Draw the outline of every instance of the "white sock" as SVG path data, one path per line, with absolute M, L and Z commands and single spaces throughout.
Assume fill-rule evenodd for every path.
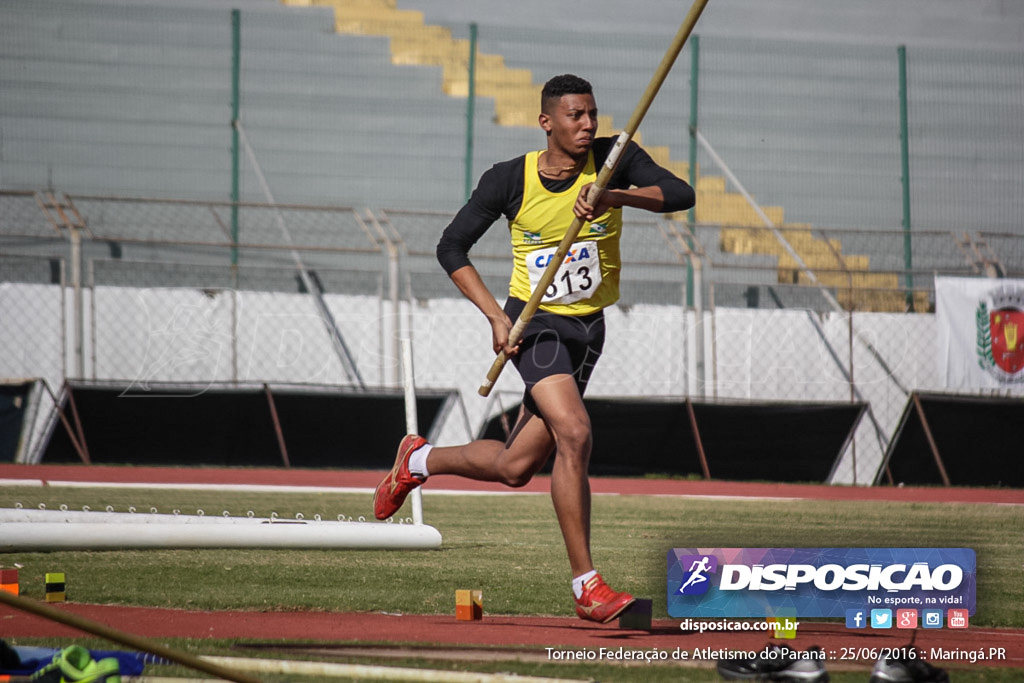
M 409 459 L 409 467 L 410 473 L 420 478 L 425 480 L 429 475 L 426 462 L 428 456 L 433 447 L 428 443 L 412 453 Z
M 582 596 L 584 583 L 597 574 L 597 570 L 592 570 L 573 579 L 572 586 L 574 594 L 577 599 Z

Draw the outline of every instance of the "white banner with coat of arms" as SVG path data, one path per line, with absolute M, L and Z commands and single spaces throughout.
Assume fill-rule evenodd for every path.
M 937 277 L 935 281 L 939 374 L 948 390 L 1007 389 L 1013 394 L 1024 393 L 1024 280 Z

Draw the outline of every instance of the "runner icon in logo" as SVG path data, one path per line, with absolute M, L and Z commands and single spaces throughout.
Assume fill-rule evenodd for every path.
M 715 572 L 717 568 L 717 558 L 707 555 L 700 556 L 690 556 L 684 559 L 691 562 L 688 570 L 689 574 L 679 589 L 679 594 L 688 595 L 701 594 L 706 592 L 708 588 L 707 584 L 709 580 L 706 574 Z

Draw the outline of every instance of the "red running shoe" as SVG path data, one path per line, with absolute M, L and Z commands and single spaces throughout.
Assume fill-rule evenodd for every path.
M 408 494 L 424 482 L 410 472 L 408 466 L 409 458 L 414 451 L 427 444 L 426 438 L 416 435 L 406 435 L 399 444 L 394 466 L 390 473 L 384 478 L 375 490 L 374 499 L 374 512 L 377 519 L 384 520 L 390 517 L 401 508 Z
M 604 581 L 598 573 L 585 582 L 581 597 L 576 599 L 576 612 L 580 618 L 601 623 L 608 623 L 617 617 L 635 601 L 634 597 L 627 593 L 613 591 Z

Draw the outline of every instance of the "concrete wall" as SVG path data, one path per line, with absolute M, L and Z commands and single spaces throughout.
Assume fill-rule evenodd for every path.
M 769 311 L 720 308 L 704 315 L 702 326 L 680 307 L 639 305 L 628 308 L 612 307 L 607 314 L 609 334 L 605 352 L 593 376 L 589 395 L 596 397 L 690 397 L 707 400 L 869 402 L 872 412 L 857 429 L 857 483 L 868 483 L 873 478 L 907 401 L 905 390 L 940 390 L 934 315 L 857 314 L 852 321 L 846 315 L 819 317 L 803 310 Z M 184 288 L 151 289 L 99 287 L 87 294 L 83 353 L 84 379 L 125 382 L 142 397 L 160 382 L 186 382 L 198 393 L 212 383 L 262 383 L 352 386 L 307 295 L 240 291 L 215 294 Z M 420 389 L 457 389 L 463 402 L 442 429 L 439 444 L 461 443 L 475 436 L 487 419 L 519 402 L 524 386 L 511 365 L 503 372 L 489 400 L 476 393 L 491 360 L 489 328 L 472 305 L 462 299 L 432 299 L 401 306 L 396 317 L 387 304 L 367 297 L 329 295 L 325 298 L 368 386 L 399 388 L 401 379 L 394 338 L 395 330 L 410 331 L 414 345 L 415 382 Z M 58 286 L 0 284 L 0 320 L 18 321 L 30 309 L 33 319 L 0 328 L 0 341 L 7 351 L 0 356 L 0 377 L 41 377 L 57 390 L 65 375 L 73 378 L 76 365 L 72 311 L 61 318 L 62 292 Z M 836 473 L 835 482 L 854 482 L 852 454 L 847 454 Z

